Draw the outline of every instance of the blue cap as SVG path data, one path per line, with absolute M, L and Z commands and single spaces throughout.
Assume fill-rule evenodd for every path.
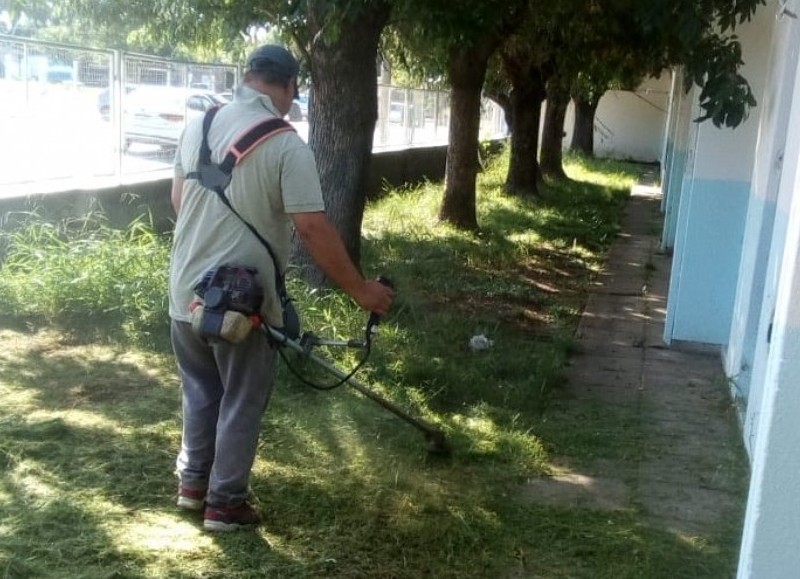
M 258 72 L 272 72 L 276 77 L 283 78 L 287 80 L 292 77 L 297 77 L 299 70 L 299 63 L 291 53 L 285 48 L 278 45 L 264 45 L 252 52 L 248 57 L 246 63 L 246 70 Z

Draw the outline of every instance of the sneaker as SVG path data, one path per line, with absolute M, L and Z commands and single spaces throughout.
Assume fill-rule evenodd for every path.
M 206 490 L 197 490 L 188 488 L 181 485 L 178 490 L 177 507 L 188 510 L 198 511 L 203 509 L 205 505 Z
M 207 505 L 204 512 L 204 529 L 208 531 L 234 531 L 255 526 L 261 523 L 261 517 L 257 511 L 246 502 L 236 507 L 213 506 Z

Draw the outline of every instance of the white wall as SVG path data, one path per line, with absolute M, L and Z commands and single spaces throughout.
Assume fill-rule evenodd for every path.
M 794 87 L 794 76 L 797 68 L 800 27 L 794 19 L 784 18 L 775 24 L 771 51 L 767 68 L 767 84 L 760 103 L 760 127 L 745 232 L 745 240 L 740 267 L 734 314 L 730 338 L 725 358 L 725 369 L 734 386 L 735 395 L 748 404 L 750 417 L 746 422 L 745 431 L 748 450 L 754 433 L 752 427 L 760 396 L 760 389 L 764 379 L 763 362 L 756 364 L 756 350 L 760 351 L 759 358 L 766 356 L 765 334 L 769 321 L 762 325 L 762 317 L 771 317 L 773 303 L 775 282 L 768 284 L 765 290 L 770 252 L 779 248 L 772 246 L 777 200 L 790 121 L 789 117 Z M 764 8 L 771 17 L 774 11 Z M 770 26 L 776 20 L 772 16 Z
M 770 271 L 779 272 L 775 295 L 770 346 L 765 362 L 762 397 L 759 405 L 758 432 L 752 452 L 752 471 L 738 574 L 739 579 L 793 579 L 799 576 L 800 564 L 800 499 L 800 427 L 798 421 L 800 414 L 800 303 L 797 297 L 800 293 L 800 136 L 796 130 L 790 131 L 784 159 L 773 245 L 781 244 L 781 259 L 772 259 L 779 252 L 771 251 Z M 794 94 L 790 123 L 800 123 L 800 72 L 795 67 Z M 779 222 L 785 222 L 785 227 L 778 229 Z
M 734 129 L 717 127 L 709 120 L 699 124 L 693 121 L 703 113 L 695 96 L 692 105 L 685 151 L 675 150 L 687 158 L 683 182 L 670 181 L 670 189 L 680 186 L 678 214 L 665 335 L 665 341 L 678 340 L 725 345 L 729 339 L 736 295 L 759 125 L 757 108 L 746 121 Z M 756 13 L 754 20 L 737 27 L 745 64 L 742 73 L 748 79 L 756 99 L 761 102 L 764 89 L 773 15 L 766 9 Z M 685 106 L 681 106 L 681 122 L 687 122 Z
M 596 156 L 655 163 L 661 160 L 666 134 L 666 125 L 671 89 L 671 72 L 665 71 L 660 77 L 647 79 L 634 91 L 609 90 L 601 99 L 595 117 L 594 144 L 594 152 Z M 565 119 L 563 147 L 568 148 L 571 142 L 574 123 L 574 106 L 570 102 Z

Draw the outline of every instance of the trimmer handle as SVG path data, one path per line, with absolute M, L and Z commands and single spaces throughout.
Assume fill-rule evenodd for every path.
M 369 317 L 367 325 L 367 336 L 371 335 L 379 324 L 382 316 L 374 312 L 372 312 Z M 377 281 L 385 286 L 395 290 L 395 287 L 391 280 L 385 276 L 381 275 L 377 278 Z

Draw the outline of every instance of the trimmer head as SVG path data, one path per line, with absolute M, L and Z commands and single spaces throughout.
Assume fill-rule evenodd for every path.
M 452 448 L 441 431 L 435 430 L 431 431 L 426 431 L 425 436 L 427 444 L 427 450 L 429 453 L 438 457 L 445 458 L 450 457 L 452 453 Z

